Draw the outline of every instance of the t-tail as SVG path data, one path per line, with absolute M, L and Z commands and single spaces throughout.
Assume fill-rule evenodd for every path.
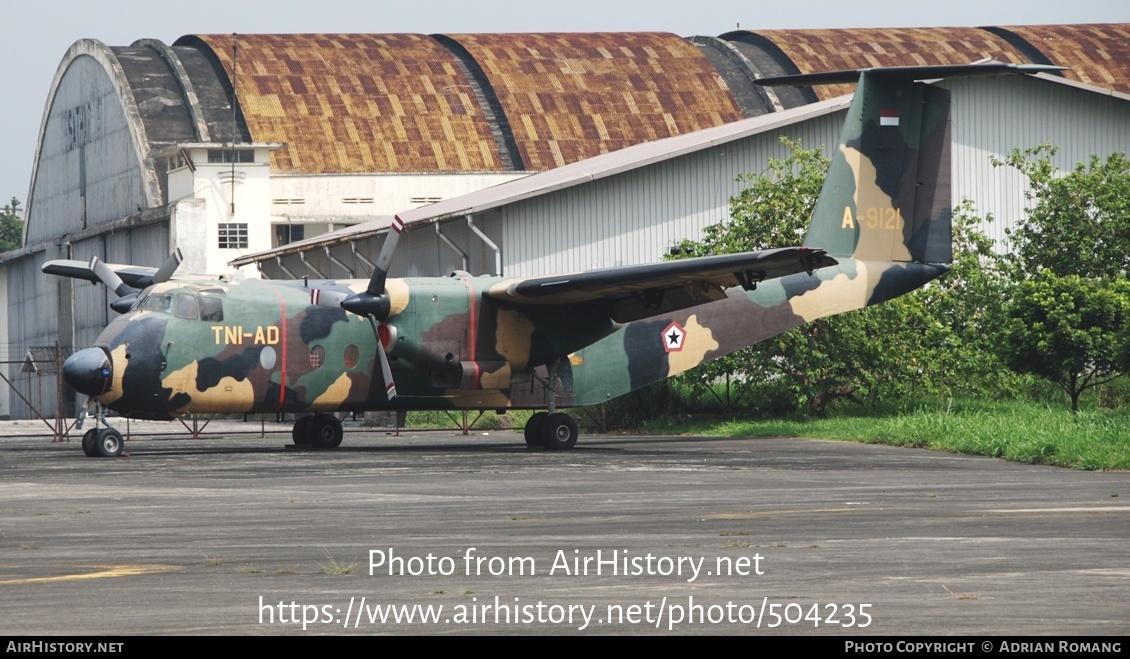
M 941 87 L 917 81 L 925 79 L 1058 71 L 1060 67 L 990 63 L 965 65 L 899 67 L 831 72 L 759 80 L 766 85 L 801 85 L 858 83 L 822 192 L 815 207 L 804 245 L 826 249 L 832 257 L 876 261 L 946 264 L 952 262 L 951 219 L 950 91 Z
M 848 257 L 866 261 L 948 263 L 952 261 L 950 222 L 951 211 L 950 92 L 943 88 L 865 71 L 861 76 L 805 240 L 806 246 L 821 246 L 835 257 Z
M 634 322 L 572 356 L 572 406 L 602 402 L 818 319 L 875 305 L 920 288 L 949 270 L 952 261 L 951 220 L 950 91 L 919 80 L 972 76 L 1057 71 L 1058 67 L 991 63 L 970 65 L 873 69 L 761 79 L 761 84 L 796 85 L 858 83 L 822 192 L 814 209 L 804 246 L 826 251 L 838 264 L 761 282 L 755 289 L 728 288 L 726 299 Z M 674 327 L 680 337 L 677 351 L 663 340 Z

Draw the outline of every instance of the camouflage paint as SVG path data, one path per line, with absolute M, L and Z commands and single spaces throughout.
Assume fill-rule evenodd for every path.
M 554 298 L 549 280 L 523 288 L 530 279 L 503 279 L 455 273 L 448 277 L 387 280 L 392 310 L 386 322 L 392 344 L 382 348 L 376 322 L 315 300 L 338 298 L 366 289 L 368 281 L 172 281 L 147 288 L 136 307 L 110 324 L 97 341 L 113 362 L 110 389 L 97 398 L 111 409 L 140 418 L 168 418 L 189 412 L 300 412 L 410 409 L 544 407 L 548 394 L 538 377 L 553 360 L 561 359 L 558 406 L 601 403 L 821 317 L 861 308 L 910 292 L 947 271 L 949 259 L 949 102 L 946 90 L 864 73 L 806 239 L 807 250 L 782 251 L 766 256 L 778 268 L 751 290 L 720 286 L 716 269 L 710 277 L 682 274 L 668 298 L 649 296 L 650 272 L 625 285 Z M 167 299 L 188 305 L 190 297 L 198 310 L 203 300 L 221 300 L 224 320 L 208 320 L 148 302 Z M 386 350 L 399 396 L 387 401 L 377 350 Z M 626 315 L 633 320 L 620 325 L 611 319 Z M 827 250 L 836 260 L 822 258 L 817 249 Z M 723 272 L 731 281 L 743 273 Z

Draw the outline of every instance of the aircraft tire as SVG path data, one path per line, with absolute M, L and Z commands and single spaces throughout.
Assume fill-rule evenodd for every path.
M 333 414 L 319 414 L 311 417 L 307 430 L 307 438 L 310 445 L 320 448 L 336 448 L 342 443 L 344 432 L 340 421 Z
M 546 412 L 536 412 L 530 418 L 524 428 L 524 437 L 528 447 L 543 447 L 544 443 L 539 432 L 544 420 L 550 415 Z
M 100 457 L 117 457 L 121 455 L 124 447 L 124 441 L 122 435 L 116 430 L 112 428 L 105 428 L 97 432 L 95 440 L 95 446 Z
M 564 450 L 573 448 L 577 442 L 579 431 L 576 423 L 568 414 L 556 413 L 546 417 L 540 425 L 539 433 L 545 446 L 554 450 Z
M 299 418 L 295 422 L 292 431 L 292 439 L 295 445 L 300 446 L 311 446 L 313 445 L 308 436 L 308 429 L 310 421 L 312 417 L 307 416 Z
M 82 438 L 82 450 L 87 457 L 100 457 L 96 446 L 96 437 L 98 433 L 98 428 L 91 428 L 85 432 Z

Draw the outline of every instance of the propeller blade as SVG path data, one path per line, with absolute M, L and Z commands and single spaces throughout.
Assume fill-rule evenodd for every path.
M 387 398 L 391 401 L 397 394 L 395 385 L 392 374 L 388 356 L 378 340 L 378 347 L 377 351 L 381 365 L 382 373 L 386 391 Z
M 375 265 L 374 271 L 367 292 L 371 295 L 380 295 L 384 293 L 385 282 L 395 250 L 404 227 L 403 221 L 396 215 L 391 222 L 389 230 Z
M 115 293 L 118 298 L 131 294 L 137 294 L 136 290 L 129 286 L 108 266 L 96 255 L 91 258 L 89 266 L 102 283 Z
M 163 283 L 169 280 L 183 260 L 183 254 L 178 246 L 170 256 L 151 278 L 151 284 Z
M 310 290 L 310 304 L 315 306 L 331 308 L 340 308 L 342 302 L 352 294 L 328 289 L 319 289 L 315 288 Z

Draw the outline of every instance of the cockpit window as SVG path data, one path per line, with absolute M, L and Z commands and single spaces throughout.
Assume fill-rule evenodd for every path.
M 195 296 L 182 293 L 175 296 L 174 315 L 179 318 L 190 319 L 197 319 L 197 305 Z
M 220 298 L 207 295 L 201 295 L 200 300 L 200 317 L 201 321 L 218 322 L 223 321 L 224 314 L 223 313 L 222 301 Z
M 159 311 L 169 313 L 172 307 L 173 295 L 169 293 L 159 294 L 154 293 L 143 299 L 139 306 L 141 309 L 151 311 Z

